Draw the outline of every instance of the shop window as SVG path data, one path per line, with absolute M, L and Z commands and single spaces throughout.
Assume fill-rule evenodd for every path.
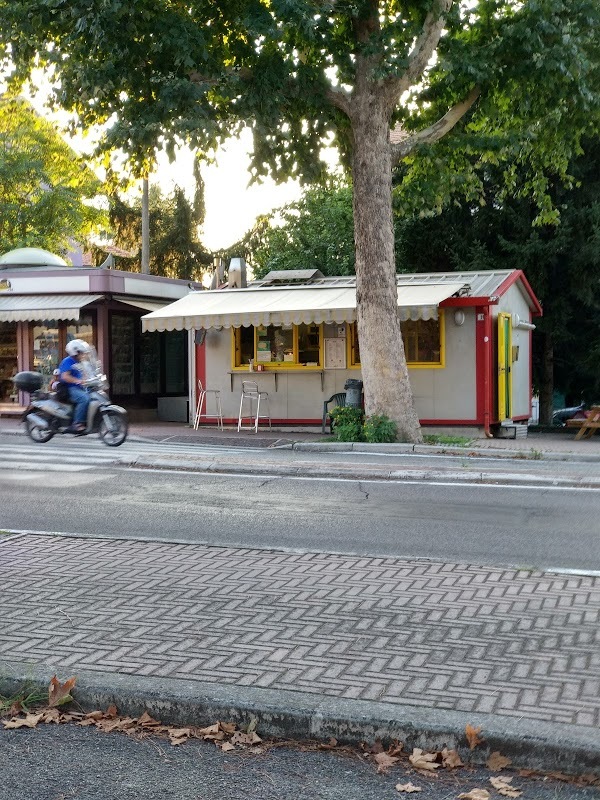
M 33 370 L 39 372 L 48 380 L 58 366 L 64 355 L 63 349 L 61 346 L 61 341 L 59 323 L 53 320 L 47 320 L 38 325 L 33 325 Z
M 263 326 L 234 329 L 234 351 L 233 366 L 237 368 L 247 367 L 251 361 L 267 369 L 282 368 L 314 368 L 322 365 L 322 330 L 320 325 L 310 324 L 299 324 L 301 325 Z
M 16 398 L 14 385 L 11 379 L 18 371 L 17 343 L 17 324 L 12 322 L 4 322 L 0 324 L 0 402 L 7 402 Z
M 91 346 L 96 348 L 95 337 L 94 318 L 89 314 L 81 315 L 81 319 L 77 322 L 69 323 L 66 328 L 66 343 L 74 339 L 81 339 Z
M 414 367 L 427 366 L 427 367 L 444 366 L 444 358 L 443 311 L 439 311 L 439 318 L 427 320 L 409 320 L 401 322 L 401 328 L 407 364 Z M 352 323 L 350 327 L 349 347 L 350 348 L 349 359 L 350 366 L 360 367 L 360 350 L 356 323 Z

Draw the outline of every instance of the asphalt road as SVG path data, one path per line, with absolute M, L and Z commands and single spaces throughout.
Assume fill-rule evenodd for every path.
M 74 473 L 3 472 L 0 477 L 0 529 L 53 531 L 122 538 L 146 538 L 236 546 L 431 558 L 436 560 L 527 567 L 600 570 L 598 539 L 600 512 L 600 491 L 475 485 L 447 485 L 431 483 L 395 483 L 209 475 L 108 467 Z
M 460 769 L 429 776 L 395 765 L 387 775 L 377 774 L 375 766 L 356 755 L 343 757 L 334 752 L 303 752 L 296 748 L 277 748 L 261 755 L 254 755 L 240 750 L 225 755 L 209 743 L 195 741 L 174 748 L 164 739 L 150 738 L 138 741 L 116 733 L 109 734 L 72 725 L 47 725 L 31 730 L 0 731 L 0 800 L 166 800 L 249 800 L 383 800 L 415 796 L 428 800 L 451 800 L 475 788 L 488 788 L 492 797 L 497 797 L 488 780 L 495 774 L 483 769 Z M 597 790 L 549 779 L 524 778 L 514 775 L 512 783 L 523 790 L 523 800 L 591 800 L 598 797 Z M 396 784 L 409 782 L 421 787 L 422 793 L 400 794 L 395 789 Z

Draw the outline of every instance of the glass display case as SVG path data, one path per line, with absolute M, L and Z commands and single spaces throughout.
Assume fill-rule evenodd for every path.
M 111 316 L 111 387 L 114 395 L 133 395 L 135 391 L 135 350 L 134 346 L 136 326 L 140 322 L 133 315 L 114 313 Z
M 17 328 L 16 323 L 6 322 L 0 324 L 0 402 L 8 402 L 15 397 L 14 385 L 11 379 L 18 371 L 17 345 Z

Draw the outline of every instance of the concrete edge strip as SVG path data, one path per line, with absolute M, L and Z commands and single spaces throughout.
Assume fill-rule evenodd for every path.
M 147 536 L 138 534 L 126 535 L 122 533 L 117 535 L 82 532 L 23 529 L 1 529 L 0 545 L 10 543 L 28 536 L 34 536 L 85 539 L 113 542 L 127 542 L 131 541 L 153 543 L 196 546 L 217 549 L 241 548 L 259 553 L 284 553 L 302 555 L 314 554 L 355 558 L 382 558 L 381 553 L 352 550 L 321 550 L 313 548 L 287 547 L 282 545 L 260 546 L 256 545 L 249 547 L 247 543 L 229 542 L 218 544 L 210 540 L 196 539 L 192 541 L 187 538 Z M 474 565 L 480 568 L 493 570 L 500 569 L 520 571 L 524 570 L 533 577 L 549 573 L 556 575 L 570 575 L 596 578 L 600 578 L 600 570 L 557 567 L 545 565 L 538 566 L 533 570 L 518 563 L 504 562 L 491 563 L 479 562 Z M 448 564 L 448 560 L 420 555 L 398 556 L 387 556 L 406 563 L 431 564 Z
M 225 685 L 180 679 L 165 679 L 77 670 L 77 685 L 73 693 L 76 703 L 85 711 L 104 709 L 114 703 L 121 714 L 137 717 L 145 711 L 165 724 L 204 726 L 219 720 L 246 724 L 256 717 L 258 734 L 265 738 L 301 740 L 314 739 L 325 741 L 334 736 L 340 744 L 358 745 L 362 742 L 372 743 L 377 739 L 402 741 L 408 753 L 416 746 L 426 750 L 439 750 L 445 746 L 458 749 L 466 762 L 483 765 L 491 753 L 497 750 L 512 760 L 513 766 L 546 771 L 558 770 L 573 774 L 600 773 L 600 735 L 596 730 L 558 723 L 549 723 L 489 714 L 469 713 L 321 696 L 302 692 Z M 54 667 L 1 662 L 0 667 L 0 694 L 10 696 L 27 686 L 45 692 L 53 673 L 62 681 L 74 673 L 58 664 Z M 467 723 L 482 728 L 483 745 L 470 752 L 466 746 L 464 731 Z
M 371 445 L 363 443 L 343 443 L 335 442 L 329 443 L 295 442 L 291 449 L 299 451 L 328 452 L 357 452 L 374 455 L 383 453 L 410 454 L 434 454 L 459 457 L 482 457 L 492 459 L 540 461 L 580 461 L 586 463 L 600 461 L 600 455 L 585 453 L 541 451 L 536 451 L 533 446 L 529 450 L 521 449 L 514 449 L 486 448 L 431 445 L 418 445 L 395 443 Z
M 326 443 L 312 442 L 293 442 L 282 445 L 274 444 L 262 449 L 287 449 L 301 451 L 326 452 L 360 452 L 364 454 L 399 453 L 434 454 L 461 457 L 482 457 L 492 459 L 543 461 L 570 461 L 586 463 L 600 463 L 600 454 L 568 452 L 538 451 L 532 446 L 529 450 L 517 449 L 484 448 L 435 445 L 418 445 L 398 443 L 380 444 L 330 442 Z M 167 443 L 171 437 L 164 438 L 146 437 L 140 434 L 129 434 L 128 441 L 135 443 Z M 0 433 L 25 435 L 24 431 L 12 429 L 4 430 L 0 427 Z M 224 441 L 223 446 L 235 446 Z
M 556 488 L 572 488 L 590 490 L 600 489 L 600 477 L 596 478 L 589 476 L 577 479 L 550 477 L 528 474 L 481 472 L 430 470 L 401 470 L 385 468 L 360 470 L 354 467 L 344 468 L 334 465 L 339 474 L 332 474 L 332 468 L 314 465 L 300 466 L 293 466 L 270 464 L 250 466 L 203 460 L 190 460 L 182 459 L 177 462 L 159 458 L 145 458 L 141 456 L 134 461 L 122 460 L 113 462 L 112 466 L 116 466 L 189 472 L 194 471 L 201 473 L 270 477 L 311 478 L 335 480 L 384 481 L 433 481 L 464 484 L 507 485 L 513 486 L 522 485 Z

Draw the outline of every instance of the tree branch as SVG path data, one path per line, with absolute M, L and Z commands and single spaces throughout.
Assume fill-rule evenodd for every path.
M 325 95 L 326 99 L 336 108 L 340 110 L 348 116 L 350 116 L 350 107 L 351 103 L 349 94 L 342 89 L 330 88 L 326 90 Z
M 474 104 L 480 94 L 480 89 L 476 86 L 464 100 L 452 107 L 447 113 L 431 126 L 402 140 L 391 144 L 393 164 L 405 158 L 416 146 L 423 144 L 431 144 L 437 141 L 447 134 L 460 120 Z
M 396 106 L 402 94 L 420 79 L 436 48 L 442 33 L 446 16 L 454 0 L 437 0 L 433 8 L 426 16 L 421 33 L 417 39 L 414 46 L 409 55 L 407 68 L 401 76 L 389 78 L 385 81 L 385 86 L 389 104 L 392 108 Z

